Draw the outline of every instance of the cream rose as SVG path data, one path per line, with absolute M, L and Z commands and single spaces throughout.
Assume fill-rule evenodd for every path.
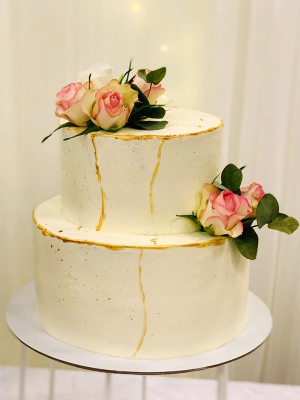
M 90 74 L 91 74 L 91 81 L 90 88 L 93 89 L 99 89 L 103 87 L 108 84 L 108 83 L 111 79 L 113 71 L 113 67 L 110 67 L 108 64 L 104 63 L 100 63 L 95 65 L 84 71 L 79 74 L 79 79 L 80 81 L 83 85 L 86 91 L 87 90 L 89 89 L 89 82 L 88 82 Z

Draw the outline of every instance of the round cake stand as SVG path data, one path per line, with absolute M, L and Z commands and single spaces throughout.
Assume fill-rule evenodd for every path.
M 251 353 L 266 341 L 272 327 L 272 317 L 266 305 L 250 291 L 248 300 L 249 316 L 248 324 L 241 334 L 230 342 L 216 350 L 199 355 L 185 358 L 162 360 L 140 360 L 111 357 L 79 349 L 63 343 L 46 333 L 39 324 L 35 312 L 35 296 L 34 283 L 30 283 L 19 292 L 9 303 L 6 316 L 8 325 L 17 338 L 23 343 L 21 357 L 20 399 L 23 399 L 24 386 L 25 346 L 53 360 L 50 365 L 50 384 L 49 399 L 53 399 L 54 361 L 57 361 L 78 367 L 107 373 L 107 399 L 110 392 L 110 374 L 115 373 L 144 375 L 142 395 L 144 400 L 146 396 L 145 383 L 145 375 L 172 374 L 201 370 L 218 366 L 218 400 L 226 400 L 226 387 L 228 376 L 227 364 Z

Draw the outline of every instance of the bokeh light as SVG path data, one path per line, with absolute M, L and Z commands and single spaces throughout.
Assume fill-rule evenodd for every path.
M 162 52 L 166 52 L 170 49 L 169 48 L 168 46 L 164 44 L 165 45 L 161 45 L 160 49 Z
M 139 2 L 133 2 L 131 6 L 132 9 L 136 11 L 140 9 L 141 7 L 141 3 Z

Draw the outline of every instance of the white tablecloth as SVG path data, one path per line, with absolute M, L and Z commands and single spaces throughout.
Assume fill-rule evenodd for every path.
M 195 379 L 148 376 L 147 381 L 147 400 L 216 400 L 216 391 L 217 385 L 216 381 Z M 78 370 L 74 371 L 66 370 L 55 370 L 55 383 L 54 400 L 104 400 L 105 374 L 89 371 Z M 300 400 L 300 386 L 279 385 L 229 381 L 229 400 Z M 141 387 L 142 377 L 127 375 L 112 375 L 112 400 L 141 400 Z M 49 370 L 40 368 L 26 368 L 26 393 L 25 400 L 48 400 Z M 19 371 L 17 367 L 0 366 L 0 400 L 16 400 L 18 396 L 18 375 Z

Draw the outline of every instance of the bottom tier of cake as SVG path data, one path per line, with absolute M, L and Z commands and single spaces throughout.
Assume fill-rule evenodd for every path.
M 240 255 L 231 239 L 213 238 L 201 232 L 184 235 L 175 235 L 152 237 L 146 236 L 109 234 L 81 229 L 64 220 L 60 214 L 60 196 L 42 203 L 34 212 L 36 255 L 36 277 L 37 317 L 44 330 L 54 337 L 63 342 L 79 348 L 111 356 L 141 359 L 165 359 L 192 356 L 216 349 L 233 339 L 243 330 L 247 323 L 248 261 Z

